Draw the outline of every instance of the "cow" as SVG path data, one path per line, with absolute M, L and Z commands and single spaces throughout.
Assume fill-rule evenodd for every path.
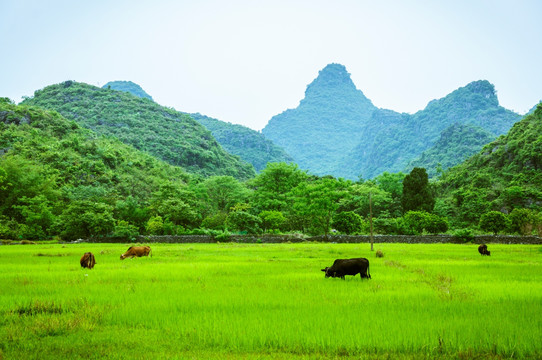
M 327 267 L 320 270 L 325 272 L 325 277 L 338 277 L 344 280 L 346 275 L 351 275 L 355 276 L 359 273 L 362 280 L 364 278 L 371 279 L 371 276 L 369 272 L 369 260 L 365 258 L 354 258 L 350 259 L 336 259 L 331 267 Z
M 124 260 L 127 257 L 133 258 L 136 257 L 149 256 L 149 253 L 150 254 L 152 258 L 152 251 L 150 247 L 148 246 L 131 246 L 126 252 L 120 255 L 120 260 Z
M 482 244 L 478 247 L 478 251 L 481 255 L 485 255 L 490 256 L 490 251 L 487 250 L 487 246 L 486 244 Z
M 86 252 L 81 258 L 80 260 L 80 264 L 82 268 L 85 268 L 92 269 L 95 265 L 96 264 L 95 257 L 91 252 Z

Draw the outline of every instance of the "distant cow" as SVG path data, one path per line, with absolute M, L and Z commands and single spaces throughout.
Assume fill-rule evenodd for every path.
M 490 256 L 490 251 L 487 250 L 487 246 L 486 244 L 482 244 L 478 247 L 478 251 L 481 255 L 485 255 Z
M 86 252 L 81 258 L 80 260 L 80 264 L 82 268 L 85 268 L 92 269 L 95 265 L 96 264 L 95 257 L 91 252 Z
M 350 259 L 339 259 L 335 260 L 332 266 L 320 270 L 325 272 L 325 277 L 338 277 L 344 280 L 346 275 L 357 275 L 359 272 L 361 279 L 365 278 L 370 279 L 371 277 L 369 271 L 369 263 L 368 259 L 364 258 L 354 258 Z
M 123 260 L 127 257 L 133 258 L 136 257 L 149 256 L 149 253 L 150 254 L 152 258 L 152 251 L 150 247 L 148 246 L 132 246 L 123 254 L 121 254 L 120 259 Z

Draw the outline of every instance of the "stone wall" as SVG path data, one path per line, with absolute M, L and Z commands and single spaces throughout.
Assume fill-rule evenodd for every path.
M 297 235 L 286 235 L 264 234 L 262 235 L 231 235 L 229 239 L 219 238 L 215 238 L 209 235 L 143 236 L 138 236 L 135 241 L 138 243 L 210 243 L 223 242 L 252 243 L 284 243 L 315 242 L 338 243 L 370 243 L 370 236 L 366 235 L 335 235 L 308 237 L 304 237 Z M 399 235 L 377 235 L 373 237 L 374 243 L 462 243 L 464 242 L 451 235 L 429 235 L 421 236 Z M 473 243 L 524 244 L 542 244 L 542 238 L 537 236 L 490 235 L 483 235 L 479 236 L 475 236 Z M 98 239 L 88 239 L 87 242 L 128 243 L 127 239 L 121 239 L 102 238 Z

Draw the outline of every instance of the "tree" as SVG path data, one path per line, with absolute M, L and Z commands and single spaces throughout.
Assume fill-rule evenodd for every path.
M 250 234 L 256 234 L 260 232 L 261 219 L 245 211 L 240 210 L 232 212 L 228 215 L 227 222 L 228 228 L 231 230 L 235 230 L 243 232 L 245 231 Z
M 350 234 L 361 231 L 363 222 L 362 218 L 357 214 L 351 211 L 347 211 L 345 212 L 341 212 L 337 214 L 333 217 L 333 227 L 341 233 Z
M 296 164 L 276 163 L 268 163 L 266 168 L 255 178 L 248 183 L 254 190 L 252 197 L 251 204 L 260 211 L 268 210 L 275 211 L 279 211 L 286 213 L 290 210 L 292 202 L 290 191 L 308 178 L 308 176 L 305 172 L 300 170 Z
M 403 212 L 406 213 L 409 211 L 421 211 L 432 212 L 435 202 L 429 183 L 427 174 L 425 169 L 416 167 L 407 175 L 406 175 L 403 181 L 403 189 L 401 201 Z
M 531 210 L 522 208 L 516 208 L 508 215 L 509 221 L 510 231 L 519 233 L 522 235 L 530 235 L 536 222 L 535 216 Z
M 506 217 L 502 212 L 496 211 L 490 211 L 480 216 L 479 226 L 481 230 L 493 233 L 495 235 L 502 231 L 506 229 L 507 224 Z
M 293 210 L 295 215 L 303 219 L 303 231 L 307 231 L 313 234 L 323 234 L 327 235 L 331 227 L 331 222 L 334 215 L 339 206 L 339 201 L 345 194 L 345 190 L 349 182 L 332 178 L 321 178 L 311 182 L 304 182 L 298 185 L 292 192 L 295 199 L 293 206 Z
M 206 179 L 198 185 L 203 196 L 206 207 L 204 214 L 205 216 L 219 212 L 226 212 L 233 206 L 238 203 L 242 203 L 246 202 L 250 194 L 250 190 L 242 183 L 231 176 L 213 176 Z
M 279 211 L 263 211 L 258 215 L 262 222 L 262 226 L 264 231 L 271 230 L 279 230 L 285 222 L 286 220 L 283 214 Z

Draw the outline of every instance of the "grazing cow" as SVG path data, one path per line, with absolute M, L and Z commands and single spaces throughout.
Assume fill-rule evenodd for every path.
M 335 260 L 332 266 L 320 270 L 325 272 L 325 277 L 338 277 L 344 280 L 346 275 L 356 275 L 359 273 L 361 278 L 371 279 L 369 271 L 369 263 L 368 259 L 364 258 L 354 258 L 350 259 L 339 259 Z
M 123 260 L 127 257 L 133 258 L 136 257 L 149 256 L 149 253 L 150 254 L 152 258 L 152 251 L 150 247 L 148 246 L 132 246 L 123 254 L 121 254 L 120 259 Z
M 96 264 L 95 257 L 91 252 L 86 252 L 81 258 L 80 260 L 80 264 L 82 268 L 87 268 L 92 269 L 95 265 Z
M 478 251 L 481 255 L 485 255 L 490 256 L 490 251 L 487 250 L 487 246 L 486 244 L 482 244 L 478 247 Z

